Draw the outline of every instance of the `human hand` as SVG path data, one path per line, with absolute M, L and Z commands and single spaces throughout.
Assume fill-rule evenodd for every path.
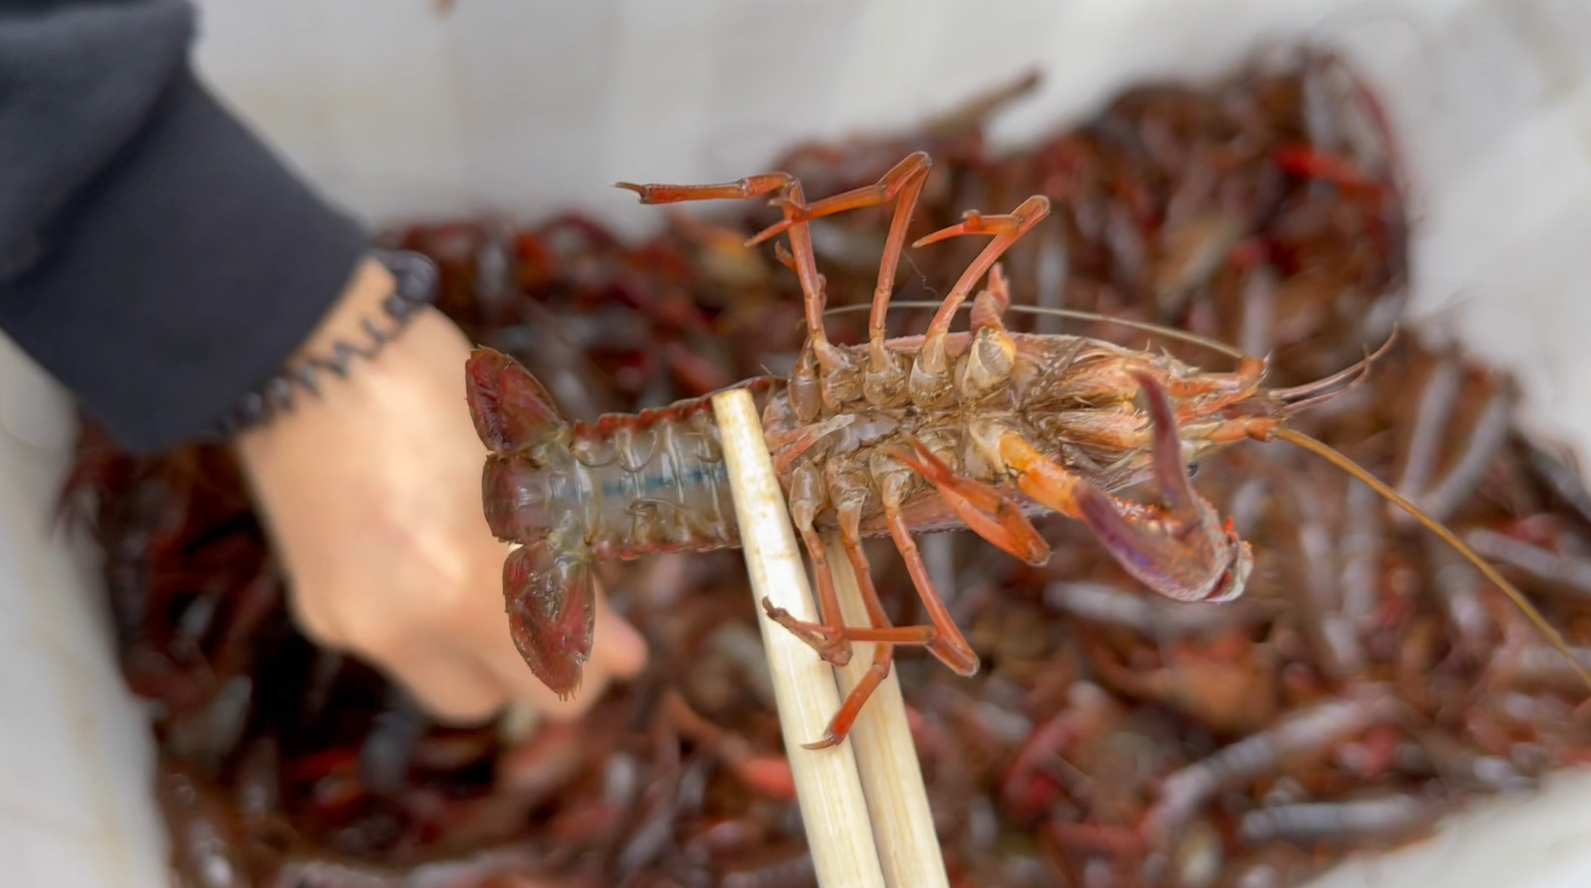
M 481 472 L 487 454 L 474 429 L 465 398 L 464 369 L 471 345 L 459 329 L 434 309 L 423 308 L 373 361 L 358 360 L 347 379 L 324 378 L 321 398 L 303 398 L 295 410 L 239 437 L 239 452 L 290 582 L 293 613 L 307 634 L 328 647 L 353 651 L 403 684 L 437 717 L 453 722 L 486 719 L 511 700 L 527 700 L 553 718 L 572 718 L 584 712 L 612 680 L 637 674 L 647 651 L 639 633 L 611 612 L 599 588 L 594 642 L 579 694 L 563 702 L 534 677 L 511 639 L 502 591 L 502 568 L 509 546 L 494 539 L 481 510 Z M 343 299 L 304 346 L 305 353 L 328 354 L 334 340 L 360 341 L 359 326 L 392 290 L 392 275 L 372 259 L 363 264 Z

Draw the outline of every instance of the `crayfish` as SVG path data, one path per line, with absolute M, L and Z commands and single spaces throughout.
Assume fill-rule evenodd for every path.
M 763 601 L 770 616 L 836 666 L 849 662 L 851 641 L 876 642 L 873 663 L 812 749 L 841 744 L 867 699 L 890 671 L 895 645 L 920 645 L 961 676 L 975 674 L 980 660 L 945 608 L 912 534 L 966 528 L 1030 565 L 1048 562 L 1051 550 L 1031 520 L 1050 511 L 1082 522 L 1129 575 L 1157 594 L 1183 602 L 1225 602 L 1242 595 L 1253 565 L 1253 549 L 1193 486 L 1189 467 L 1237 442 L 1285 440 L 1333 461 L 1444 537 L 1528 612 L 1556 647 L 1564 643 L 1518 592 L 1441 524 L 1343 455 L 1285 425 L 1288 419 L 1345 391 L 1368 373 L 1375 355 L 1317 381 L 1282 389 L 1265 388 L 1266 361 L 1222 347 L 1237 367 L 1217 373 L 1165 355 L 1077 335 L 1012 333 L 1001 320 L 1012 305 L 999 258 L 1049 213 L 1049 198 L 1035 194 L 1006 215 L 966 214 L 961 222 L 914 241 L 914 249 L 963 235 L 992 238 L 955 282 L 922 335 L 886 339 L 886 317 L 907 231 L 933 161 L 921 150 L 909 155 L 875 183 L 809 203 L 795 177 L 773 172 L 718 185 L 620 185 L 648 204 L 769 197 L 784 217 L 749 240 L 751 246 L 786 233 L 778 258 L 800 278 L 808 340 L 788 378 L 760 377 L 737 384 L 762 396 L 765 436 L 817 579 L 820 623 L 803 622 Z M 483 474 L 483 510 L 496 537 L 520 545 L 506 558 L 503 583 L 513 637 L 531 670 L 555 692 L 575 692 L 594 631 L 593 560 L 736 547 L 740 538 L 709 396 L 587 423 L 568 423 L 530 372 L 505 354 L 482 347 L 471 355 L 466 371 L 469 408 L 488 455 Z M 826 281 L 818 271 L 809 224 L 822 216 L 895 203 L 863 345 L 837 345 L 825 335 Z M 928 625 L 892 626 L 871 581 L 863 538 L 891 537 L 930 618 Z M 871 626 L 846 626 L 827 566 L 833 537 L 857 573 Z M 1134 502 L 1120 493 L 1153 481 L 1157 502 Z M 952 321 L 971 297 L 970 330 L 952 333 Z M 1180 331 L 1152 327 L 1163 335 L 1190 338 Z

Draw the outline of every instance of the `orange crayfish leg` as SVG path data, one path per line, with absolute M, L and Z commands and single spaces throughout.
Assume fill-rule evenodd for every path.
M 921 442 L 913 439 L 910 450 L 901 449 L 894 455 L 932 484 L 945 502 L 979 536 L 1016 558 L 1033 565 L 1042 565 L 1049 560 L 1051 554 L 1049 545 L 1022 513 L 1018 505 L 993 488 L 974 480 L 956 475 L 951 468 Z

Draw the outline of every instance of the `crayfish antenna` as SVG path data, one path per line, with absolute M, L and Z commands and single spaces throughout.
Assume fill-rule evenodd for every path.
M 1273 436 L 1320 456 L 1364 483 L 1386 499 L 1396 504 L 1420 523 L 1447 542 L 1513 601 L 1542 633 L 1553 648 L 1562 653 L 1587 686 L 1591 689 L 1591 672 L 1570 649 L 1560 634 L 1522 593 L 1446 526 L 1432 518 L 1417 506 L 1358 464 L 1330 446 L 1310 436 L 1285 427 L 1273 430 Z
M 1365 357 L 1360 361 L 1331 375 L 1315 381 L 1290 388 L 1274 390 L 1271 394 L 1287 403 L 1287 415 L 1294 415 L 1344 395 L 1364 384 L 1368 379 L 1371 365 L 1386 353 L 1396 339 L 1397 331 L 1395 326 L 1385 342 L 1373 353 L 1366 350 Z M 1347 385 L 1340 389 L 1317 394 L 1350 378 Z

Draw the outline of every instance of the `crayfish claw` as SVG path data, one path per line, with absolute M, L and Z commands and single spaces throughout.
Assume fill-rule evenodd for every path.
M 1193 488 L 1170 398 L 1158 381 L 1145 373 L 1134 374 L 1145 392 L 1152 426 L 1153 469 L 1162 502 L 1156 507 L 1118 501 L 1089 484 L 1081 483 L 1075 495 L 1079 516 L 1117 561 L 1133 577 L 1164 597 L 1190 602 L 1222 602 L 1241 596 L 1253 566 L 1252 547 L 1238 536 L 1231 521 L 1222 522 L 1214 507 Z
M 1154 475 L 1164 509 L 1172 518 L 1185 523 L 1192 523 L 1205 519 L 1202 499 L 1192 486 L 1191 474 L 1184 456 L 1174 409 L 1166 390 L 1149 373 L 1137 372 L 1132 375 L 1139 383 L 1146 397 L 1152 429 L 1152 451 Z
M 1180 523 L 1168 520 L 1159 509 L 1117 501 L 1085 483 L 1077 492 L 1079 516 L 1126 572 L 1161 596 L 1184 602 L 1225 602 L 1241 596 L 1254 563 L 1251 545 L 1239 537 L 1229 521 L 1223 525 L 1208 502 L 1199 500 L 1200 511 L 1204 513 L 1195 531 L 1186 533 Z

